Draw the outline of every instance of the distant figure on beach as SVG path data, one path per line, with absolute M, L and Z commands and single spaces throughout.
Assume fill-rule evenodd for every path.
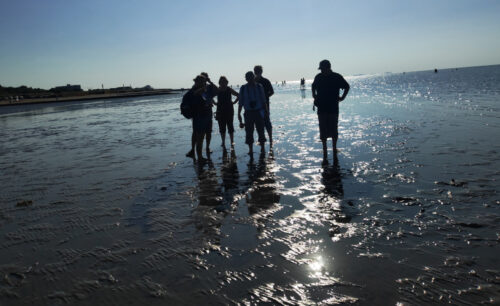
M 218 89 L 216 85 L 211 81 L 206 72 L 201 72 L 200 75 L 205 77 L 206 82 L 210 84 L 204 87 L 204 91 L 202 94 L 203 99 L 206 101 L 207 107 L 207 112 L 203 115 L 207 116 L 206 121 L 207 119 L 207 128 L 205 133 L 206 139 L 206 150 L 207 158 L 209 158 L 211 152 L 210 147 L 212 128 L 212 115 L 213 117 L 212 107 L 214 104 L 213 99 L 217 94 Z M 190 151 L 185 155 L 188 157 L 194 157 L 195 143 L 195 137 L 194 126 L 193 124 L 192 143 L 191 141 L 192 146 Z
M 234 128 L 233 124 L 234 112 L 233 104 L 237 103 L 239 99 L 239 94 L 234 90 L 228 86 L 228 81 L 225 76 L 221 76 L 219 80 L 219 87 L 217 95 L 217 100 L 216 119 L 219 125 L 219 131 L 221 136 L 222 142 L 222 146 L 225 150 L 225 142 L 226 126 L 229 134 L 231 147 L 235 146 L 234 145 Z M 232 99 L 233 94 L 236 98 L 233 103 Z
M 199 162 L 205 160 L 202 155 L 203 140 L 208 130 L 211 130 L 211 113 L 212 115 L 211 107 L 203 97 L 206 90 L 206 78 L 200 74 L 194 78 L 194 84 L 190 90 L 184 95 L 182 104 L 188 104 L 191 110 L 193 135 L 192 133 L 192 145 L 193 149 L 192 155 L 188 152 L 188 156 L 195 158 L 194 151 L 195 151 Z
M 439 71 L 435 68 L 434 71 L 436 73 Z
M 258 134 L 258 140 L 261 146 L 261 152 L 265 152 L 265 142 L 266 140 L 264 132 L 264 118 L 266 115 L 267 110 L 266 105 L 266 100 L 263 86 L 260 84 L 255 82 L 255 76 L 252 71 L 248 71 L 245 75 L 245 77 L 247 84 L 241 86 L 239 96 L 238 118 L 241 126 L 243 126 L 241 111 L 244 107 L 245 124 L 244 124 L 246 135 L 245 143 L 249 146 L 249 154 L 252 159 L 253 157 L 253 144 L 254 140 L 253 133 L 255 128 Z
M 300 83 L 300 85 L 301 89 L 305 89 L 305 78 L 301 78 Z
M 269 138 L 270 148 L 273 144 L 272 129 L 272 125 L 270 119 L 270 98 L 274 93 L 272 85 L 270 81 L 262 76 L 263 70 L 262 66 L 256 65 L 254 68 L 255 77 L 255 81 L 263 86 L 264 92 L 266 99 L 266 106 L 267 110 L 266 115 L 264 119 L 264 124 Z
M 312 84 L 312 95 L 314 99 L 314 104 L 318 109 L 317 113 L 318 115 L 320 134 L 320 138 L 323 146 L 323 164 L 328 164 L 327 147 L 327 138 L 332 138 L 332 143 L 334 159 L 336 155 L 338 131 L 339 102 L 343 101 L 349 92 L 350 87 L 342 75 L 336 73 L 331 70 L 331 63 L 327 60 L 322 60 L 319 65 L 319 69 L 322 73 L 317 74 Z M 340 89 L 343 89 L 343 94 L 339 98 Z

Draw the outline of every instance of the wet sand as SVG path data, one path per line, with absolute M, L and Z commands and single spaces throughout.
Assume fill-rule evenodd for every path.
M 29 106 L 0 114 L 1 159 L 0 238 L 1 274 L 0 303 L 11 305 L 104 304 L 108 305 L 219 304 L 294 304 L 417 305 L 450 303 L 456 305 L 499 303 L 499 212 L 500 144 L 491 141 L 499 134 L 499 111 L 492 97 L 498 97 L 499 73 L 479 71 L 471 91 L 458 93 L 451 88 L 472 72 L 450 76 L 444 69 L 437 75 L 414 74 L 350 78 L 352 94 L 341 106 L 338 162 L 322 168 L 321 144 L 309 89 L 301 93 L 298 83 L 277 88 L 270 106 L 275 136 L 274 151 L 248 158 L 243 131 L 237 128 L 235 150 L 222 150 L 214 121 L 212 161 L 199 166 L 183 155 L 189 150 L 190 122 L 179 114 L 180 95 L 134 98 L 112 101 Z

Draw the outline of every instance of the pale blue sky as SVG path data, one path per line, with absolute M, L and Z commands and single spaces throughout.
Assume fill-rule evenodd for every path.
M 244 73 L 257 64 L 264 65 L 264 75 L 273 81 L 284 80 L 297 80 L 302 77 L 311 78 L 317 73 L 318 62 L 324 58 L 332 60 L 333 69 L 345 75 L 423 70 L 437 68 L 500 64 L 500 1 L 435 1 L 309 1 L 273 0 L 259 1 L 179 1 L 33 0 L 0 0 L 0 84 L 4 86 L 27 86 L 47 88 L 68 83 L 81 84 L 84 89 L 128 85 L 137 87 L 149 84 L 156 88 L 175 88 L 191 86 L 193 77 L 201 71 L 207 71 L 215 82 L 220 75 L 226 75 L 233 85 L 244 83 Z

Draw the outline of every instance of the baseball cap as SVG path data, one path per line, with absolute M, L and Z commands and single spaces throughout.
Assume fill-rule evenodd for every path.
M 317 69 L 331 68 L 331 63 L 327 60 L 325 60 L 327 59 L 323 60 L 319 63 L 319 68 Z

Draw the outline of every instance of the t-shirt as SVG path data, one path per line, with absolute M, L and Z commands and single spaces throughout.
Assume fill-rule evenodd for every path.
M 274 92 L 271 82 L 267 79 L 263 77 L 260 77 L 258 80 L 256 77 L 255 81 L 263 86 L 266 99 L 266 104 L 267 102 L 268 106 L 270 101 L 269 98 Z
M 259 83 L 255 83 L 255 85 L 251 85 L 247 84 L 243 85 L 240 89 L 239 96 L 239 104 L 242 105 L 245 111 L 257 110 L 261 110 L 265 108 L 266 99 L 263 86 Z
M 343 77 L 343 76 L 337 73 L 333 72 L 325 74 L 321 73 L 317 74 L 314 80 L 312 85 L 312 89 L 316 92 L 316 99 L 315 104 L 318 108 L 318 113 L 338 113 L 339 111 L 338 102 L 339 104 L 339 99 L 340 89 L 345 89 L 349 88 L 349 85 Z
M 212 109 L 211 111 L 211 107 L 207 102 L 202 96 L 203 95 L 195 95 L 194 93 L 196 90 L 192 88 L 184 95 L 183 100 L 186 99 L 187 103 L 189 103 L 190 104 L 193 111 L 193 117 L 197 117 L 205 115 L 211 115 Z

